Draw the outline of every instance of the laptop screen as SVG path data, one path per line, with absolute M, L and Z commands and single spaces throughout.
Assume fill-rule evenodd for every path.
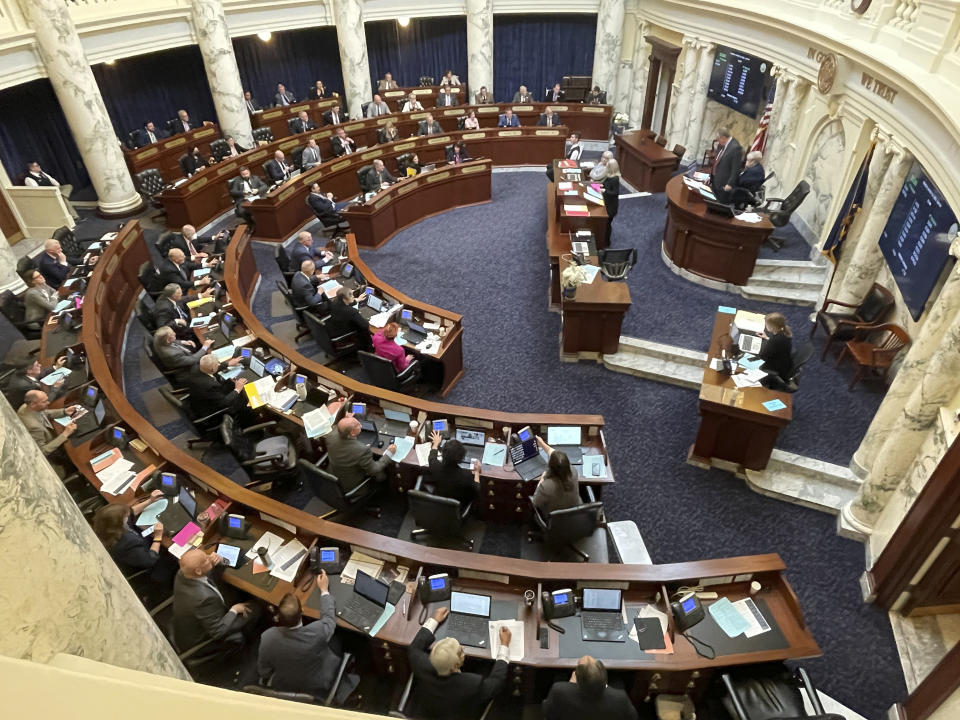
M 621 607 L 621 591 L 614 589 L 607 589 L 585 588 L 583 592 L 583 601 L 582 606 L 583 610 L 620 611 Z
M 552 446 L 555 445 L 565 446 L 579 445 L 581 442 L 581 427 L 560 426 L 548 426 L 547 431 L 547 443 Z
M 249 369 L 258 376 L 263 377 L 265 370 L 264 363 L 260 359 L 255 356 L 251 356 L 249 363 Z
M 457 429 L 455 434 L 457 440 L 464 444 L 480 446 L 484 445 L 485 439 L 485 432 L 476 430 Z
M 409 413 L 405 413 L 385 408 L 383 410 L 386 419 L 405 423 L 409 423 L 411 419 Z
M 451 593 L 451 603 L 450 608 L 451 612 L 478 616 L 481 617 L 489 617 L 491 600 L 490 596 L 458 592 L 455 591 Z
M 383 308 L 383 303 L 379 298 L 374 295 L 367 295 L 366 305 L 376 312 L 380 312 Z
M 360 570 L 357 570 L 354 587 L 354 591 L 364 597 L 381 606 L 385 606 L 389 590 L 389 585 L 383 583 Z
M 94 417 L 98 426 L 102 424 L 105 416 L 105 407 L 103 401 L 99 400 L 96 405 L 94 409 Z
M 187 512 L 190 517 L 195 518 L 196 516 L 196 501 L 186 488 L 181 487 L 179 491 L 178 498 L 180 506 Z

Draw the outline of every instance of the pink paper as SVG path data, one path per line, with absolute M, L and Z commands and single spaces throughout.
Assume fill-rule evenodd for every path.
M 193 522 L 189 522 L 181 531 L 174 536 L 172 542 L 177 545 L 186 546 L 197 534 L 201 532 L 201 528 Z

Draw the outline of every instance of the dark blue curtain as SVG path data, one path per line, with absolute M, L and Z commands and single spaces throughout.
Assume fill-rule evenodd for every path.
M 277 83 L 282 83 L 299 101 L 304 99 L 309 88 L 314 87 L 316 80 L 321 80 L 329 92 L 344 93 L 337 35 L 335 27 L 318 27 L 300 30 L 275 32 L 268 42 L 263 42 L 256 35 L 234 38 L 233 45 L 244 90 L 249 90 L 264 108 L 272 105 Z
M 595 45 L 596 15 L 559 14 L 555 16 L 541 15 L 532 16 L 494 15 L 494 85 L 495 99 L 500 102 L 509 102 L 520 85 L 525 85 L 538 99 L 542 99 L 545 88 L 551 86 L 565 75 L 591 75 Z
M 186 46 L 118 60 L 114 65 L 101 64 L 93 65 L 92 69 L 117 134 L 122 140 L 130 130 L 141 127 L 148 119 L 153 121 L 163 129 L 167 121 L 175 117 L 180 109 L 185 109 L 193 122 L 209 121 L 218 122 L 200 51 L 197 46 Z
M 49 80 L 43 78 L 0 91 L 0 158 L 9 177 L 16 185 L 24 173 L 27 162 L 36 160 L 44 170 L 62 183 L 72 184 L 77 189 L 88 186 L 90 181 L 77 147 Z
M 467 84 L 466 16 L 411 19 L 408 27 L 403 27 L 393 20 L 365 23 L 366 41 L 373 88 L 377 88 L 377 82 L 387 72 L 391 72 L 394 80 L 402 87 L 418 86 L 420 77 L 426 75 L 434 77 L 437 83 L 448 68 L 460 77 L 462 83 Z

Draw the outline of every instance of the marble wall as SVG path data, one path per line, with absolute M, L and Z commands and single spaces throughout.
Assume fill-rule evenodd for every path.
M 733 136 L 742 146 L 746 150 L 752 141 L 757 128 L 757 121 L 752 119 L 721 104 L 708 99 L 705 106 L 702 127 L 696 154 L 697 162 L 703 157 L 703 153 L 708 149 L 716 138 L 717 130 L 722 127 L 727 127 Z
M 806 180 L 811 186 L 810 194 L 793 215 L 803 222 L 814 237 L 819 237 L 825 226 L 833 221 L 830 211 L 834 196 L 842 179 L 837 170 L 838 159 L 843 158 L 847 146 L 842 125 L 838 120 L 831 120 L 822 127 L 812 141 L 803 172 L 798 179 Z M 794 188 L 788 188 L 787 193 Z
M 63 485 L 6 401 L 0 398 L 0 554 L 5 560 L 0 566 L 0 654 L 45 663 L 58 653 L 80 655 L 105 663 L 188 680 L 189 675 L 166 640 L 99 541 Z

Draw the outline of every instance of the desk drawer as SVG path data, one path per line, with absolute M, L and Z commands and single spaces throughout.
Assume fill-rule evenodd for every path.
M 481 514 L 485 520 L 504 523 L 513 523 L 524 521 L 529 517 L 531 510 L 529 500 L 525 499 L 504 502 L 498 500 L 482 497 L 480 501 Z
M 404 676 L 408 673 L 407 652 L 405 648 L 401 648 L 384 641 L 375 639 L 370 643 L 371 651 L 371 661 L 377 673 L 400 676 Z
M 484 480 L 481 484 L 481 495 L 488 502 L 492 501 L 497 502 L 520 501 L 532 495 L 536 486 L 535 482 L 526 483 L 520 480 Z

